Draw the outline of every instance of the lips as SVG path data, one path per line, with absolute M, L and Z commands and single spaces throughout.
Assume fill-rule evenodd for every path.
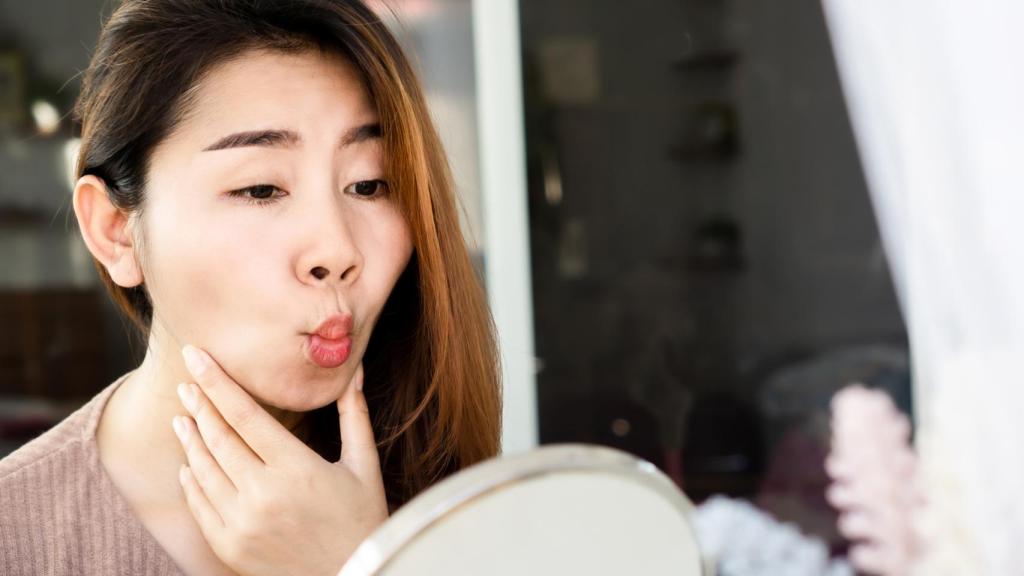
M 351 351 L 352 342 L 350 334 L 352 327 L 352 315 L 335 315 L 324 321 L 313 333 L 309 334 L 307 350 L 312 361 L 323 368 L 334 368 L 343 364 L 348 358 Z
M 351 332 L 353 320 L 351 315 L 335 315 L 326 319 L 313 333 L 326 339 L 337 340 L 342 339 Z

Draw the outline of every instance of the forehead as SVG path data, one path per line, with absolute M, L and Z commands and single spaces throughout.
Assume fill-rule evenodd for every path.
M 374 109 L 359 71 L 352 63 L 340 55 L 313 49 L 295 53 L 286 53 L 262 50 L 250 50 L 217 65 L 206 72 L 188 96 L 188 110 L 179 126 L 180 130 L 212 136 L 228 129 L 247 129 L 271 127 L 286 127 L 298 130 L 308 127 L 347 125 L 373 116 Z

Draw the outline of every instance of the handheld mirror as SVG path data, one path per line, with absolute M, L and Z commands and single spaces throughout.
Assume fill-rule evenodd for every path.
M 591 576 L 631 574 L 689 576 L 702 576 L 702 563 L 691 519 L 692 505 L 671 481 L 653 465 L 618 450 L 591 445 L 567 444 L 545 446 L 525 453 L 488 460 L 465 469 L 432 486 L 397 511 L 360 545 L 338 576 L 405 576 L 431 574 L 462 576 L 486 574 L 496 576 L 587 574 Z

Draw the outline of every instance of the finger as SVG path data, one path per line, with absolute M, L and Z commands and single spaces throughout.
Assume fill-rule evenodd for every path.
M 181 383 L 177 389 L 183 403 L 194 419 L 199 432 L 196 436 L 195 441 L 203 443 L 218 465 L 230 479 L 234 486 L 241 490 L 245 478 L 251 478 L 263 469 L 264 465 L 259 458 L 221 417 L 217 410 L 196 385 L 191 383 Z
M 204 351 L 188 344 L 181 350 L 187 366 L 206 396 L 226 422 L 262 461 L 268 463 L 283 459 L 284 455 L 293 456 L 308 448 L 267 412 Z
M 342 445 L 340 462 L 346 466 L 366 484 L 371 485 L 381 482 L 381 474 L 377 449 L 365 397 L 361 389 L 364 376 L 363 367 L 360 363 L 345 392 L 337 402 Z
M 224 527 L 223 520 L 211 504 L 204 493 L 187 465 L 182 465 L 179 471 L 179 481 L 184 491 L 188 507 L 207 540 L 212 542 Z
M 210 503 L 222 519 L 227 516 L 226 512 L 230 509 L 237 496 L 237 489 L 210 453 L 201 439 L 197 427 L 190 417 L 175 417 L 173 424 L 175 431 L 184 447 L 190 471 Z

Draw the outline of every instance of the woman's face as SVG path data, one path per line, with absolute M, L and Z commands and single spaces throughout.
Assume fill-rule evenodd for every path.
M 342 58 L 313 51 L 297 54 L 252 51 L 212 69 L 197 88 L 194 107 L 177 129 L 153 151 L 148 175 L 146 205 L 141 218 L 143 274 L 154 306 L 154 335 L 173 348 L 188 342 L 208 350 L 228 373 L 262 403 L 287 410 L 304 411 L 324 406 L 340 397 L 362 357 L 379 314 L 412 253 L 411 234 L 391 190 L 377 181 L 387 179 L 374 106 L 355 68 Z M 351 315 L 351 349 L 341 366 L 325 367 L 313 361 L 310 336 L 327 317 Z

